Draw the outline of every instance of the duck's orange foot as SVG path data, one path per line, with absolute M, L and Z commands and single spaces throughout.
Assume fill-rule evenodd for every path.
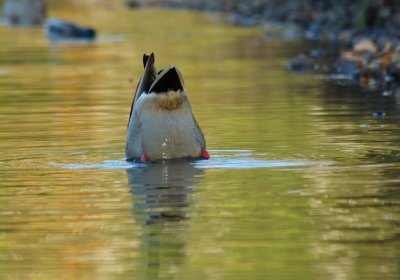
M 149 160 L 146 154 L 144 154 L 140 157 L 140 161 L 143 162 L 148 162 Z
M 201 157 L 204 159 L 208 159 L 206 160 L 210 159 L 210 156 L 207 150 L 206 149 L 202 149 L 201 152 Z

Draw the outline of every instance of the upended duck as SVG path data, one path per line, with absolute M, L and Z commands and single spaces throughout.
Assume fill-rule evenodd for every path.
M 158 72 L 154 65 L 155 59 L 153 54 L 143 56 L 144 72 L 137 86 L 131 107 L 130 117 L 129 118 L 125 152 L 127 160 L 150 161 L 185 158 L 197 159 L 200 158 L 208 159 L 209 155 L 206 149 L 206 142 L 202 131 L 192 113 L 191 106 L 186 91 L 181 73 L 174 65 L 170 65 L 165 69 Z

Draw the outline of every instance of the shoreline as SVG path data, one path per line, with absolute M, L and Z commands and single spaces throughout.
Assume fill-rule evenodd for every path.
M 182 0 L 155 0 L 151 1 L 135 0 L 126 0 L 127 5 L 135 8 L 146 7 L 156 7 L 170 9 L 182 9 L 206 12 L 220 13 L 224 23 L 246 27 L 252 27 L 260 29 L 264 40 L 300 40 L 315 42 L 317 47 L 295 57 L 289 63 L 289 70 L 305 73 L 321 73 L 338 76 L 345 80 L 347 84 L 355 84 L 367 89 L 388 89 L 400 83 L 400 4 L 393 1 L 357 0 L 351 1 L 343 0 L 335 4 L 330 1 L 299 1 L 249 0 L 244 4 L 237 0 L 223 0 L 219 1 L 203 0 L 188 1 Z M 325 46 L 332 44 L 338 47 L 333 49 Z M 331 61 L 330 65 L 326 65 L 327 58 Z M 313 6 L 311 2 L 318 2 Z

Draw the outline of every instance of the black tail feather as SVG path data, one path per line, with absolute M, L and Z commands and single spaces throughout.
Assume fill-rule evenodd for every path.
M 173 91 L 184 90 L 183 82 L 181 76 L 179 72 L 174 66 L 171 66 L 166 69 L 157 75 L 157 77 L 153 83 L 150 87 L 149 92 L 160 93 L 164 93 L 169 91 Z
M 152 53 L 149 55 L 144 54 L 143 57 L 144 69 L 144 73 L 139 82 L 136 88 L 131 106 L 130 114 L 128 122 L 128 127 L 129 125 L 129 121 L 130 121 L 133 110 L 134 104 L 143 92 L 148 92 L 150 87 L 154 81 L 156 77 L 157 73 L 157 71 L 154 65 L 155 60 L 154 53 Z

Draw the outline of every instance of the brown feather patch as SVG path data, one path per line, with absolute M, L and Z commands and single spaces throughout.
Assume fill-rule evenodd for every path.
M 158 94 L 157 97 L 157 101 L 158 105 L 161 109 L 168 110 L 174 110 L 180 107 L 183 103 L 187 97 L 179 91 L 170 91 L 164 94 Z

